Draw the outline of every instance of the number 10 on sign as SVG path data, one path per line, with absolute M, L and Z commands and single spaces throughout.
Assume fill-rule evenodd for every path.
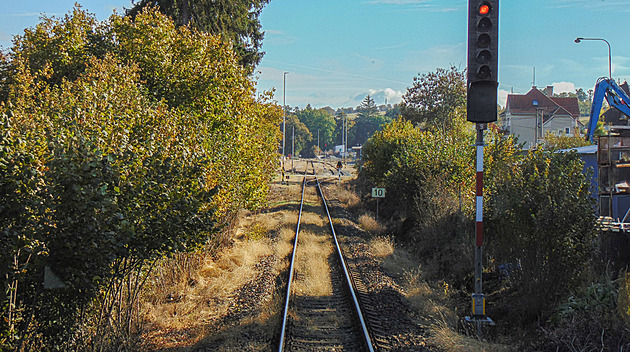
M 385 198 L 385 194 L 386 190 L 385 188 L 372 188 L 372 197 L 375 198 Z
M 375 197 L 377 201 L 376 214 L 376 218 L 377 220 L 379 216 L 378 215 L 379 199 L 381 198 L 385 198 L 386 189 L 384 188 L 372 188 L 372 196 L 374 199 Z

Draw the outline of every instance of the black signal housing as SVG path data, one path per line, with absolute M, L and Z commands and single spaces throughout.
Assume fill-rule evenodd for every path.
M 497 110 L 498 66 L 498 0 L 469 0 L 468 45 L 467 94 L 467 119 L 472 122 L 479 123 L 493 122 L 497 120 Z

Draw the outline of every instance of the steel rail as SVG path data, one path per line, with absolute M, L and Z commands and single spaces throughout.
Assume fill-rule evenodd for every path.
M 369 334 L 366 323 L 363 316 L 354 287 L 353 282 L 347 269 L 346 263 L 343 257 L 334 227 L 332 219 L 324 196 L 320 186 L 319 179 L 316 177 L 317 188 L 320 195 L 324 204 L 327 215 L 337 251 L 351 295 L 361 324 L 362 329 L 369 352 L 375 352 Z
M 293 280 L 293 269 L 295 258 L 297 245 L 303 207 L 304 202 L 304 198 L 306 183 L 306 174 L 308 167 L 308 163 L 305 169 L 304 176 L 302 184 L 302 192 L 299 212 L 296 230 L 295 234 L 294 243 L 290 264 L 289 271 L 289 277 L 287 285 L 287 291 L 282 323 L 281 333 L 278 352 L 283 352 L 287 319 L 288 315 L 289 303 L 291 289 L 291 285 Z

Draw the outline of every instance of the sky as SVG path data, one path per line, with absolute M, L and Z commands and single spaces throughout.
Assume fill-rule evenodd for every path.
M 275 89 L 275 100 L 293 107 L 357 107 L 369 93 L 377 104 L 397 104 L 418 75 L 453 66 L 463 70 L 466 66 L 467 20 L 467 0 L 271 0 L 259 17 L 265 34 L 262 51 L 266 52 L 255 74 L 259 92 Z M 593 89 L 597 79 L 608 74 L 608 47 L 604 41 L 584 41 L 578 44 L 574 42 L 576 37 L 607 39 L 612 49 L 612 74 L 615 79 L 630 80 L 630 41 L 625 40 L 625 27 L 630 14 L 630 0 L 501 0 L 499 8 L 499 103 L 503 105 L 508 93 L 524 94 L 534 85 L 543 88 L 553 84 L 555 92 Z M 4 50 L 10 47 L 12 37 L 37 24 L 41 14 L 60 17 L 72 9 L 75 0 L 0 0 L 0 45 Z M 84 8 L 95 14 L 99 20 L 104 20 L 116 9 L 121 14 L 124 7 L 131 7 L 131 0 L 77 0 Z

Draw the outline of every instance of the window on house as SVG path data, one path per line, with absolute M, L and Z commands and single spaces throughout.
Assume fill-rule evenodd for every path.
M 533 100 L 533 102 L 532 102 L 534 106 L 538 106 L 539 105 L 538 100 Z
M 570 128 L 567 127 L 565 130 L 565 132 L 567 135 L 570 134 Z

